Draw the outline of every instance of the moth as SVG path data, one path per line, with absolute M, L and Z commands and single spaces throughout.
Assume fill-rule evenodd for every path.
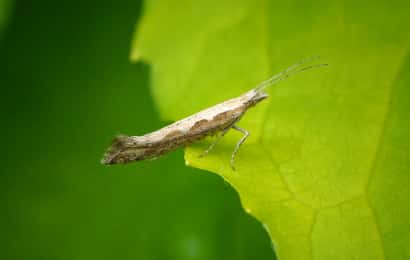
M 101 163 L 106 165 L 130 163 L 131 162 L 149 159 L 154 159 L 178 148 L 187 146 L 208 136 L 216 135 L 215 139 L 201 155 L 203 156 L 209 153 L 212 149 L 224 136 L 231 129 L 236 130 L 243 134 L 242 138 L 238 141 L 231 155 L 230 164 L 231 168 L 235 171 L 235 157 L 241 146 L 249 136 L 249 132 L 245 129 L 241 128 L 237 124 L 242 117 L 249 109 L 268 97 L 268 94 L 264 91 L 266 87 L 273 85 L 297 73 L 311 69 L 326 66 L 328 64 L 318 64 L 302 67 L 305 63 L 319 57 L 315 56 L 303 60 L 291 66 L 279 73 L 264 81 L 254 88 L 235 98 L 230 99 L 201 111 L 188 117 L 182 119 L 156 131 L 140 136 L 130 136 L 120 135 L 115 138 L 112 143 L 103 156 Z

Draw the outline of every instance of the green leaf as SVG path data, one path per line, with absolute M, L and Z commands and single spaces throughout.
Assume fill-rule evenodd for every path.
M 409 45 L 410 11 L 408 1 L 322 1 L 313 3 L 309 1 L 204 1 L 146 1 L 144 16 L 140 23 L 133 43 L 131 60 L 145 59 L 152 64 L 152 91 L 163 120 L 177 120 L 210 106 L 241 94 L 258 83 L 304 57 L 319 54 L 329 67 L 300 74 L 269 90 L 270 97 L 249 111 L 237 125 L 250 131 L 251 135 L 241 148 L 236 158 L 237 171 L 231 171 L 229 164 L 230 155 L 241 134 L 230 131 L 221 143 L 205 158 L 197 157 L 213 140 L 209 139 L 186 150 L 185 158 L 188 165 L 211 171 L 221 176 L 237 190 L 246 211 L 261 221 L 268 231 L 280 259 L 410 259 L 410 208 L 407 201 L 410 196 L 410 67 Z

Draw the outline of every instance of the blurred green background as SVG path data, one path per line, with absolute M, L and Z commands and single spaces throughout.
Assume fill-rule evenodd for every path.
M 128 60 L 134 25 L 141 13 L 142 2 L 133 0 L 103 1 L 70 0 L 56 1 L 49 0 L 29 1 L 14 1 L 8 23 L 0 33 L 1 81 L 2 93 L 1 112 L 3 149 L 0 186 L 1 214 L 1 244 L 0 259 L 275 259 L 268 236 L 260 224 L 242 210 L 236 192 L 219 177 L 184 166 L 182 151 L 167 155 L 154 162 L 144 162 L 124 166 L 106 167 L 99 164 L 101 156 L 115 134 L 140 135 L 163 126 L 166 122 L 160 122 L 149 91 L 149 65 L 140 63 L 132 66 Z

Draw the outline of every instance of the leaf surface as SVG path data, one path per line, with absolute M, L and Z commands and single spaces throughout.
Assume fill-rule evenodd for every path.
M 219 174 L 238 191 L 244 209 L 263 223 L 271 238 L 279 259 L 410 259 L 410 208 L 406 201 L 410 196 L 410 59 L 409 53 L 410 33 L 409 4 L 405 1 L 318 1 L 313 4 L 309 1 L 204 1 L 183 1 L 158 0 L 146 2 L 144 15 L 138 26 L 131 52 L 131 60 L 146 60 L 152 64 L 152 91 L 160 113 L 165 120 L 177 120 L 210 106 L 241 94 L 265 79 L 304 57 L 319 54 L 330 67 L 302 73 L 289 79 L 269 90 L 270 97 L 249 111 L 238 124 L 252 133 L 240 150 L 236 158 L 237 172 L 230 169 L 229 161 L 233 148 L 242 135 L 231 130 L 209 155 L 203 158 L 197 156 L 212 142 L 212 138 L 186 149 L 185 158 L 187 164 Z

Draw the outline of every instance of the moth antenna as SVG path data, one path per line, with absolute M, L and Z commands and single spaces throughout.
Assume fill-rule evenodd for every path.
M 326 66 L 329 64 L 320 64 L 308 66 L 302 68 L 298 70 L 294 70 L 296 69 L 302 65 L 310 61 L 320 58 L 320 56 L 311 56 L 313 57 L 308 57 L 292 65 L 279 73 L 264 81 L 254 88 L 255 91 L 261 91 L 267 87 L 277 83 L 293 75 L 303 71 L 318 67 Z
M 268 85 L 266 85 L 262 88 L 257 89 L 257 91 L 263 91 L 263 89 L 271 85 L 273 85 L 290 77 L 301 72 L 315 68 L 321 67 L 328 66 L 328 64 L 314 64 L 316 65 L 312 65 L 305 67 L 304 67 L 300 69 L 287 74 L 283 75 L 280 77 L 276 78 L 276 79 L 271 81 Z

